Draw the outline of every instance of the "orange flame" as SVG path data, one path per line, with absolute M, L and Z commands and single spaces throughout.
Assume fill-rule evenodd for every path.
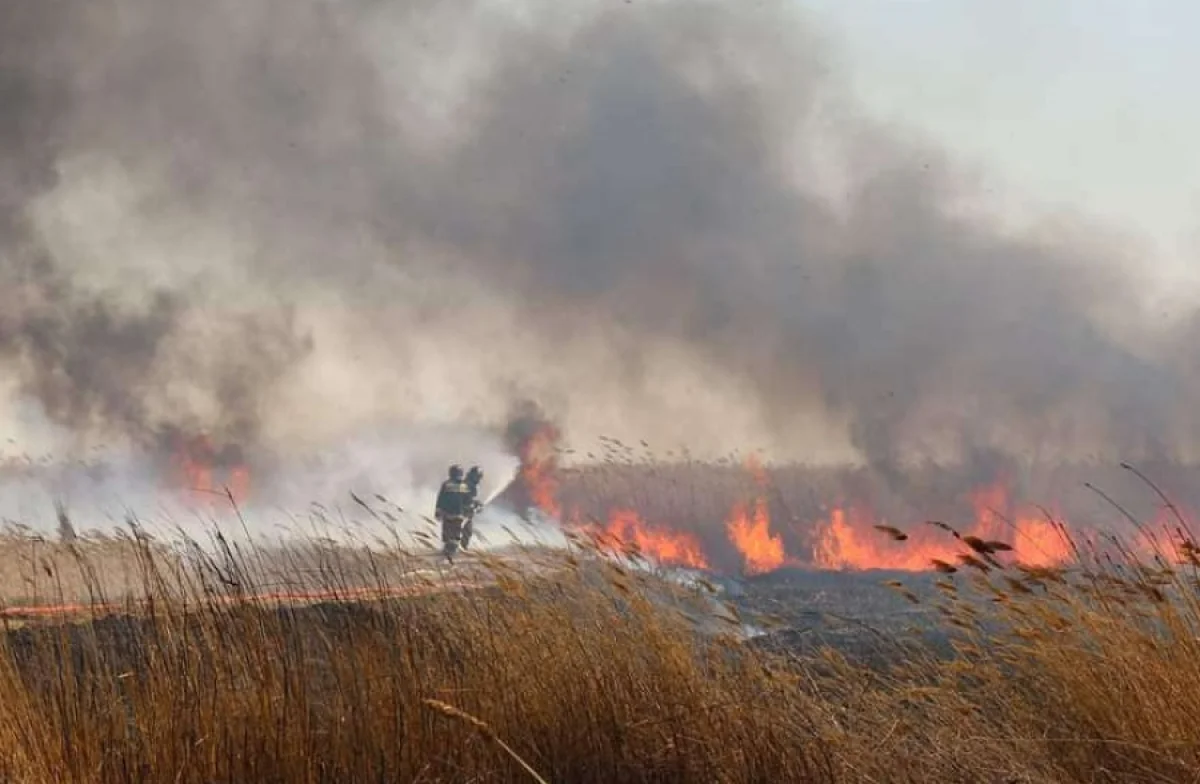
M 886 523 L 876 523 L 873 515 L 860 509 L 836 507 L 830 511 L 829 520 L 819 523 L 819 533 L 813 551 L 813 564 L 819 568 L 837 570 L 886 569 L 904 571 L 926 571 L 932 568 L 934 559 L 951 562 L 955 560 L 959 551 L 952 540 L 946 542 L 933 540 L 895 542 L 885 540 L 873 526 Z
M 631 545 L 642 555 L 663 565 L 670 566 L 682 566 L 699 569 L 710 568 L 698 540 L 685 533 L 648 526 L 637 512 L 627 509 L 619 509 L 611 511 L 607 522 L 602 528 L 592 526 L 590 531 L 603 543 L 608 539 L 609 550 Z
M 1125 554 L 1142 562 L 1150 562 L 1160 559 L 1185 563 L 1194 563 L 1198 552 L 1193 534 L 1197 529 L 1194 511 L 1164 505 L 1157 508 L 1152 518 L 1133 532 L 1119 537 L 1120 548 Z
M 1053 566 L 1068 562 L 1072 558 L 1070 544 L 1055 525 L 1035 510 L 1019 510 L 1012 521 L 1006 521 L 1002 511 L 1010 507 L 1007 488 L 1002 483 L 998 482 L 975 491 L 973 496 L 976 518 L 974 534 L 979 537 L 995 540 L 1011 540 L 1014 560 L 1029 566 Z
M 559 434 L 556 428 L 550 425 L 541 427 L 519 447 L 520 471 L 520 479 L 527 492 L 530 505 L 556 520 L 562 518 L 562 509 L 558 499 L 558 488 L 556 452 L 556 444 Z
M 831 511 L 828 520 L 820 522 L 813 550 L 813 565 L 826 569 L 926 571 L 937 561 L 953 564 L 959 561 L 959 555 L 971 552 L 966 545 L 946 532 L 925 526 L 918 530 L 903 532 L 890 528 L 867 510 L 838 507 Z M 1012 560 L 1032 566 L 1052 566 L 1069 562 L 1072 556 L 1070 544 L 1057 526 L 1035 513 L 1022 511 L 1011 520 L 1003 512 L 1009 507 L 1008 492 L 1001 483 L 978 489 L 973 495 L 974 520 L 961 534 L 989 542 L 1004 542 L 1010 547 Z M 881 535 L 879 528 L 906 537 L 903 541 Z
M 810 558 L 797 558 L 788 552 L 782 532 L 772 532 L 771 512 L 766 490 L 769 480 L 763 467 L 753 455 L 745 464 L 760 490 L 752 500 L 734 505 L 724 525 L 724 533 L 741 558 L 743 571 L 751 576 L 768 573 L 793 564 L 835 570 L 883 569 L 918 572 L 955 564 L 972 552 L 971 546 L 988 546 L 994 560 L 1014 561 L 1030 566 L 1054 566 L 1071 562 L 1074 550 L 1064 528 L 1037 509 L 1014 508 L 1007 486 L 1001 481 L 977 488 L 968 498 L 974 514 L 966 525 L 956 524 L 957 535 L 928 525 L 912 526 L 906 532 L 893 527 L 862 503 L 832 507 L 825 518 L 817 521 Z M 709 569 L 709 556 L 695 536 L 659 525 L 649 526 L 639 512 L 625 507 L 608 512 L 607 522 L 583 526 L 579 509 L 573 507 L 565 518 L 558 494 L 556 452 L 557 430 L 549 424 L 533 432 L 520 447 L 522 483 L 530 505 L 562 521 L 565 526 L 609 542 L 602 549 L 621 550 L 633 546 L 646 557 L 666 565 Z
M 250 469 L 240 462 L 219 473 L 217 467 L 217 453 L 209 439 L 202 435 L 185 442 L 175 453 L 174 459 L 180 485 L 196 502 L 205 505 L 219 504 L 225 498 L 227 488 L 236 503 L 243 503 L 250 495 Z M 224 473 L 224 478 L 218 475 Z
M 760 574 L 776 570 L 788 562 L 782 538 L 770 534 L 770 517 L 766 500 L 760 498 L 749 508 L 740 504 L 735 507 L 726 525 L 726 529 L 731 541 L 744 559 L 746 571 L 750 574 Z
M 760 490 L 760 494 L 751 505 L 741 504 L 735 505 L 726 524 L 726 531 L 732 544 L 742 556 L 746 573 L 751 575 L 767 573 L 780 568 L 791 561 L 787 556 L 782 536 L 770 534 L 771 521 L 768 502 L 764 496 L 769 480 L 765 470 L 758 458 L 752 454 L 747 459 L 745 465 Z
M 1070 543 L 1064 538 L 1064 533 L 1048 520 L 1030 516 L 1022 515 L 1016 520 L 1016 535 L 1014 540 L 1015 560 L 1028 566 L 1045 567 L 1060 565 L 1071 560 Z

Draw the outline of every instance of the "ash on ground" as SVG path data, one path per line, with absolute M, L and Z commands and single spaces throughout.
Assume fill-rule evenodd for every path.
M 785 569 L 765 575 L 725 583 L 725 599 L 763 632 L 748 641 L 754 646 L 801 655 L 811 655 L 830 647 L 853 661 L 869 664 L 886 664 L 920 655 L 952 656 L 952 634 L 937 609 L 939 594 L 935 584 L 938 574 L 879 571 L 843 572 Z M 888 582 L 899 583 L 916 601 L 909 599 Z M 960 585 L 966 595 L 970 589 Z

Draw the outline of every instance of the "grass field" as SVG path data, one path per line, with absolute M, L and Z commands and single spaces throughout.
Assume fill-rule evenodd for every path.
M 29 602 L 29 572 L 39 571 L 38 596 L 122 604 L 129 610 L 71 623 L 11 623 L 0 656 L 0 779 L 33 782 L 395 781 L 434 782 L 806 782 L 1192 782 L 1200 769 L 1200 559 L 1186 540 L 1156 564 L 1083 559 L 1068 570 L 1042 570 L 1003 566 L 1003 553 L 974 552 L 976 566 L 881 587 L 903 605 L 921 609 L 955 639 L 952 658 L 901 643 L 899 628 L 879 633 L 895 644 L 892 660 L 867 667 L 836 650 L 745 642 L 731 610 L 728 635 L 698 634 L 692 619 L 706 612 L 708 588 L 686 588 L 595 556 L 583 542 L 577 552 L 482 557 L 456 574 L 429 569 L 429 559 L 408 553 L 327 548 L 314 543 L 304 556 L 271 554 L 269 571 L 253 556 L 227 552 L 206 562 L 177 558 L 136 534 L 104 541 L 37 542 L 12 532 L 2 548 L 8 582 Z M 782 576 L 767 576 L 738 604 L 743 620 L 795 629 L 795 618 L 744 617 L 763 596 L 761 609 L 781 616 L 818 600 Z M 255 598 L 291 567 L 293 584 L 327 592 L 323 600 L 293 603 Z

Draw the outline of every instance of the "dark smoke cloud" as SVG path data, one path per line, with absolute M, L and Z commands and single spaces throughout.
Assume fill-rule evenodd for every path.
M 0 330 L 0 341 L 20 367 L 18 392 L 36 398 L 52 418 L 62 424 L 82 430 L 111 424 L 123 429 L 142 430 L 147 418 L 138 390 L 148 382 L 147 374 L 162 341 L 177 317 L 179 302 L 163 292 L 153 295 L 144 313 L 117 315 L 100 299 L 77 296 L 68 280 L 44 258 L 39 258 L 20 280 L 7 280 L 9 295 Z
M 97 9 L 83 5 L 16 2 L 5 7 L 0 28 L 0 198 L 0 357 L 19 397 L 37 400 L 49 421 L 85 437 L 129 439 L 144 448 L 169 439 L 172 429 L 185 424 L 232 441 L 256 438 L 257 408 L 278 368 L 305 351 L 305 339 L 270 314 L 230 315 L 227 327 L 238 341 L 200 352 L 185 349 L 179 340 L 185 320 L 203 305 L 175 286 L 142 284 L 134 290 L 115 290 L 121 280 L 96 287 L 80 279 L 104 280 L 104 273 L 85 275 L 79 259 L 59 258 L 38 229 L 31 213 L 36 201 L 61 185 L 61 167 L 70 155 L 104 149 L 103 140 L 92 140 L 74 120 L 93 95 L 88 81 L 95 75 L 103 85 L 104 59 L 97 62 L 99 75 L 88 73 L 89 44 L 96 44 Z M 163 380 L 158 372 L 167 363 L 186 382 L 210 386 L 219 412 L 205 421 L 190 422 L 190 411 L 156 411 L 152 402 Z
M 821 452 L 837 428 L 861 457 L 894 476 L 910 452 L 981 459 L 1038 449 L 1190 457 L 1196 430 L 1187 406 L 1198 375 L 1165 359 L 1192 334 L 1144 327 L 1118 341 L 1107 318 L 1139 309 L 1137 264 L 1062 230 L 1017 236 L 970 208 L 976 194 L 944 156 L 858 117 L 818 38 L 785 4 L 651 3 L 513 7 L 470 2 L 379 3 L 302 0 L 110 0 L 99 3 L 9 3 L 0 15 L 0 174 L 0 280 L 6 292 L 0 346 L 21 394 L 39 399 L 51 419 L 74 429 L 137 433 L 187 424 L 253 440 L 332 430 L 353 420 L 460 420 L 502 425 L 513 401 L 535 398 L 571 437 L 617 433 L 729 449 L 751 439 L 793 458 Z M 108 257 L 89 237 L 106 237 L 99 201 L 130 226 Z

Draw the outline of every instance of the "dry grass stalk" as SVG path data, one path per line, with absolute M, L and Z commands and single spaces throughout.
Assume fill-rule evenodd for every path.
M 424 699 L 423 704 L 441 714 L 465 723 L 473 728 L 491 742 L 497 745 L 529 774 L 533 779 L 541 784 L 549 784 L 546 780 L 539 775 L 536 770 L 500 738 L 488 724 L 477 718 L 447 703 L 433 699 Z

